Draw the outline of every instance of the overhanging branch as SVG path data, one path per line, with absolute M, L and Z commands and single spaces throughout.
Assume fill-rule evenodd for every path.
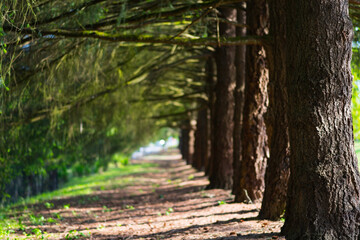
M 164 35 L 157 36 L 147 35 L 125 35 L 117 33 L 113 34 L 100 31 L 86 31 L 88 30 L 75 31 L 64 29 L 54 29 L 46 30 L 26 28 L 18 31 L 18 33 L 29 34 L 40 36 L 66 37 L 71 38 L 90 38 L 99 39 L 107 41 L 118 42 L 131 42 L 135 43 L 164 44 L 176 45 L 191 46 L 204 46 L 209 45 L 213 46 L 236 45 L 256 45 L 263 44 L 267 36 L 247 36 L 241 37 L 227 38 L 221 37 L 218 39 L 214 37 L 200 38 L 192 38 L 176 37 Z
M 168 114 L 153 116 L 150 118 L 155 119 L 160 119 L 172 117 L 183 116 L 189 114 L 187 113 L 195 112 L 201 109 L 202 108 L 191 108 L 193 109 L 188 109 L 182 112 L 177 112 Z
M 205 9 L 212 7 L 221 5 L 225 5 L 242 2 L 247 1 L 245 0 L 216 0 L 208 2 L 192 4 L 172 10 L 164 11 L 160 11 L 149 13 L 143 14 L 139 16 L 132 16 L 123 20 L 123 24 L 130 24 L 139 23 L 155 19 L 161 19 L 181 15 L 187 12 Z M 111 26 L 119 23 L 117 17 L 112 19 L 102 22 L 85 26 L 86 29 L 98 29 L 102 27 Z

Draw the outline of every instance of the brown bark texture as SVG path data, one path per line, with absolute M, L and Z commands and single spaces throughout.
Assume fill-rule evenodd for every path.
M 232 193 L 236 195 L 239 188 L 239 182 L 241 154 L 241 133 L 243 116 L 244 100 L 245 76 L 246 49 L 246 45 L 236 46 L 236 54 L 235 58 L 236 72 L 236 85 L 234 93 L 235 104 L 234 111 L 234 120 L 233 143 L 233 167 L 234 171 L 233 176 L 233 186 Z M 241 3 L 242 8 L 237 8 L 237 22 L 241 24 L 246 24 L 246 13 L 243 9 L 245 8 L 245 3 Z M 242 27 L 236 27 L 236 36 L 246 36 L 246 28 Z
M 351 110 L 352 75 L 350 67 L 353 33 L 352 24 L 348 14 L 348 1 L 327 0 L 311 1 L 312 0 L 294 1 L 287 0 L 287 9 L 287 75 L 289 103 L 289 131 L 291 150 L 290 166 L 291 170 L 289 185 L 285 224 L 283 230 L 287 239 L 320 239 L 333 240 L 337 239 L 348 240 L 359 239 L 359 214 L 360 202 L 359 173 L 354 149 Z
M 203 170 L 207 161 L 208 155 L 208 108 L 206 107 L 206 103 L 204 103 L 202 109 L 198 111 L 195 134 L 194 133 L 195 138 L 194 147 L 194 152 L 192 165 L 195 169 L 199 170 Z
M 232 180 L 233 170 L 232 166 L 233 162 L 233 126 L 234 104 L 234 94 L 236 69 L 235 68 L 235 46 L 223 46 L 217 48 L 215 55 L 217 68 L 217 75 L 216 94 L 214 118 L 214 139 L 212 151 L 213 161 L 212 171 L 209 178 L 210 181 L 209 188 L 217 188 L 230 189 L 232 186 Z M 235 26 L 226 22 L 222 22 L 219 27 L 220 29 L 220 36 L 227 37 L 233 37 L 236 35 L 235 30 Z M 222 17 L 230 21 L 236 21 L 236 9 L 230 8 L 219 8 Z
M 266 116 L 266 126 L 268 135 L 270 152 L 270 158 L 268 159 L 265 177 L 265 189 L 259 217 L 263 219 L 278 220 L 284 212 L 286 204 L 287 186 L 290 173 L 290 149 L 288 132 L 287 109 L 288 100 L 286 86 L 286 39 L 285 8 L 286 0 L 269 0 L 270 16 L 270 35 L 273 39 L 272 43 L 267 49 L 267 54 L 269 65 L 269 105 Z
M 208 120 L 209 124 L 208 125 L 208 158 L 206 159 L 205 166 L 205 174 L 206 176 L 210 176 L 212 171 L 213 167 L 212 168 L 213 163 L 212 148 L 214 140 L 214 121 L 215 97 L 215 89 L 216 77 L 215 79 L 216 72 L 216 68 L 215 64 L 214 57 L 212 57 L 207 60 L 205 68 L 206 74 L 206 92 L 208 99 L 208 111 L 209 109 Z
M 264 189 L 264 178 L 266 165 L 266 161 L 268 156 L 267 137 L 264 116 L 266 112 L 268 103 L 267 89 L 268 79 L 268 71 L 266 63 L 266 56 L 264 46 L 248 46 L 246 52 L 246 71 L 245 98 L 243 118 L 243 128 L 241 137 L 242 151 L 242 159 L 240 165 L 239 184 L 239 188 L 236 192 L 235 199 L 236 202 L 253 201 L 261 200 Z M 268 8 L 265 0 L 247 2 L 247 16 L 248 34 L 261 36 L 266 34 L 268 30 L 269 24 Z
M 190 122 L 189 131 L 189 156 L 187 160 L 187 164 L 188 164 L 192 165 L 193 163 L 194 148 L 195 140 L 195 136 L 196 122 L 195 120 L 191 120 Z

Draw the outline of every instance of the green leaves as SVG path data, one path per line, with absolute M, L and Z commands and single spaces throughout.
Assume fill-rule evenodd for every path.
M 82 232 L 76 231 L 78 230 L 72 229 L 74 230 L 70 230 L 67 235 L 66 233 L 65 239 L 67 240 L 71 240 L 83 238 L 89 238 L 91 235 L 91 233 L 89 232 L 86 234 Z
M 49 202 L 45 202 L 44 205 L 47 209 L 50 209 L 54 207 L 54 204 Z
M 354 56 L 355 56 L 352 61 L 352 73 L 354 77 L 353 81 L 352 98 L 352 113 L 353 121 L 354 139 L 356 140 L 360 140 L 360 69 L 358 63 L 360 63 L 359 53 L 359 49 L 354 49 Z
M 1 87 L 5 88 L 6 91 L 9 91 L 10 90 L 9 87 L 8 88 L 5 84 L 5 82 L 1 76 L 0 79 L 0 88 L 3 88 Z
M 360 140 L 360 90 L 359 86 L 360 82 L 360 79 L 356 79 L 353 84 L 352 104 L 352 113 L 353 121 L 354 137 L 356 140 Z
M 118 26 L 125 22 L 126 17 L 127 13 L 127 2 L 126 0 L 123 4 L 122 2 L 121 9 L 121 10 L 117 19 L 117 26 Z

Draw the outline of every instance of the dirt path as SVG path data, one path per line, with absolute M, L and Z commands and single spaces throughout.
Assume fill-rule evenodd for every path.
M 42 205 L 34 206 L 38 213 L 42 214 L 45 218 L 57 216 L 61 216 L 61 220 L 54 223 L 47 223 L 41 226 L 33 226 L 49 234 L 47 239 L 195 239 L 285 239 L 278 236 L 282 222 L 260 221 L 256 219 L 260 205 L 256 204 L 238 204 L 232 203 L 233 198 L 227 190 L 204 190 L 208 182 L 201 172 L 197 172 L 181 160 L 178 154 L 155 156 L 133 162 L 152 162 L 158 164 L 157 172 L 144 174 L 133 174 L 134 181 L 123 189 L 99 190 L 85 197 L 66 198 L 52 201 L 55 207 L 48 209 Z

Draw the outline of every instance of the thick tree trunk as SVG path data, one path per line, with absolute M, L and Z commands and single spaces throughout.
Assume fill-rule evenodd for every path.
M 264 117 L 268 103 L 267 89 L 268 79 L 268 70 L 266 64 L 266 56 L 264 47 L 260 46 L 248 46 L 246 52 L 246 73 L 245 96 L 245 101 L 243 117 L 243 126 L 241 142 L 242 146 L 242 159 L 240 165 L 240 175 L 238 190 L 236 191 L 235 200 L 237 202 L 261 200 L 264 189 L 264 178 L 266 165 L 266 161 L 268 156 L 267 137 Z M 265 0 L 259 0 L 257 1 L 251 1 L 247 2 L 247 24 L 249 28 L 247 32 L 251 35 L 263 35 L 267 33 L 269 24 L 268 13 L 268 8 Z
M 235 67 L 235 46 L 224 46 L 217 48 L 216 53 L 217 75 L 216 96 L 214 122 L 214 139 L 212 151 L 213 161 L 213 170 L 210 176 L 210 183 L 209 188 L 218 188 L 229 189 L 232 187 L 233 163 L 233 125 L 234 103 L 234 94 L 236 70 Z M 220 23 L 220 35 L 224 37 L 235 37 L 235 26 L 224 22 Z M 232 8 L 220 8 L 221 16 L 230 21 L 236 21 L 236 10 Z
M 206 63 L 206 91 L 208 99 L 208 112 L 209 110 L 208 119 L 208 158 L 206 159 L 205 166 L 205 175 L 210 176 L 213 168 L 212 167 L 213 163 L 212 148 L 214 140 L 214 125 L 215 93 L 215 82 L 216 84 L 215 77 L 215 63 L 214 58 L 209 58 Z
M 241 146 L 241 132 L 243 115 L 244 101 L 244 93 L 246 73 L 245 67 L 246 51 L 246 45 L 240 45 L 236 47 L 236 54 L 235 58 L 236 72 L 236 85 L 234 95 L 235 102 L 234 113 L 234 120 L 233 143 L 233 167 L 234 171 L 233 176 L 233 185 L 232 194 L 238 194 L 240 177 Z M 242 24 L 246 24 L 246 12 L 241 8 L 237 8 L 237 22 Z M 242 27 L 236 27 L 236 36 L 246 36 L 246 28 Z M 245 3 L 241 3 L 242 7 L 245 8 Z
M 288 239 L 300 239 L 353 240 L 359 238 L 360 202 L 359 174 L 354 149 L 351 110 L 351 98 L 352 76 L 350 70 L 353 31 L 351 21 L 348 14 L 348 1 L 327 0 L 311 1 L 312 0 L 294 1 L 288 0 L 287 5 L 287 73 L 292 73 L 287 75 L 289 103 L 289 132 L 291 148 L 290 166 L 291 170 L 286 211 L 286 219 L 283 231 Z
M 203 109 L 199 110 L 196 123 L 196 128 L 195 135 L 194 150 L 193 161 L 192 165 L 195 169 L 199 170 L 203 170 L 208 157 L 208 110 L 205 106 L 205 103 Z
M 267 163 L 265 178 L 265 190 L 259 217 L 265 219 L 278 220 L 284 212 L 286 204 L 287 185 L 290 172 L 289 164 L 290 150 L 288 132 L 287 107 L 288 101 L 286 87 L 286 48 L 285 41 L 286 37 L 285 12 L 285 6 L 286 0 L 269 0 L 270 14 L 270 34 L 273 40 L 271 45 L 267 50 L 267 54 L 269 65 L 269 106 L 267 114 L 267 124 L 266 124 L 269 142 L 270 152 L 270 157 Z

